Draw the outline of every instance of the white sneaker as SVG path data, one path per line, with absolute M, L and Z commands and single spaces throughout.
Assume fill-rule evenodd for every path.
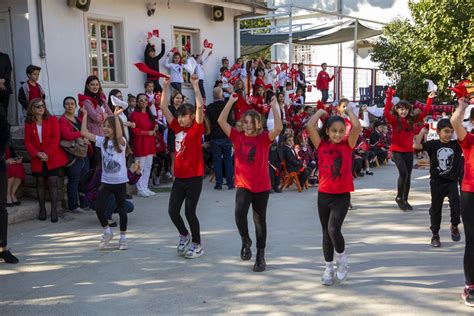
M 178 242 L 177 251 L 178 255 L 183 256 L 184 256 L 190 245 L 191 241 L 191 237 L 189 234 L 185 236 L 181 235 L 180 234 L 179 244 Z
M 338 282 L 342 282 L 346 280 L 349 268 L 349 267 L 347 262 L 337 262 L 337 267 L 335 275 Z
M 128 244 L 126 239 L 122 238 L 120 238 L 119 241 L 119 250 L 128 250 Z
M 191 246 L 187 251 L 185 255 L 185 258 L 190 259 L 198 258 L 204 254 L 204 251 L 201 245 L 193 242 L 191 245 Z
M 323 286 L 324 285 L 330 286 L 334 284 L 334 270 L 332 269 L 326 268 L 321 278 L 321 282 Z
M 150 194 L 146 191 L 138 191 L 137 195 L 140 197 L 142 197 L 146 198 L 150 196 Z
M 113 238 L 113 233 L 112 231 L 109 233 L 105 233 L 105 231 L 103 235 L 102 234 L 102 239 L 99 245 L 100 249 L 102 249 L 107 248 L 110 242 Z
M 147 189 L 146 193 L 150 196 L 155 196 L 156 194 L 156 193 L 148 189 Z

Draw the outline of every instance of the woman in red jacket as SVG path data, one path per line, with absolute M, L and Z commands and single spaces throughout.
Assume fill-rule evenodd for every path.
M 156 194 L 147 188 L 152 166 L 153 157 L 156 153 L 155 133 L 156 121 L 148 105 L 148 98 L 146 94 L 141 93 L 137 95 L 137 106 L 135 111 L 131 114 L 130 121 L 135 123 L 135 128 L 132 128 L 132 133 L 134 148 L 134 155 L 139 160 L 142 171 L 142 175 L 137 184 L 138 195 L 142 197 L 148 197 Z
M 89 161 L 88 157 L 78 157 L 68 153 L 66 153 L 70 161 L 66 167 L 66 173 L 68 178 L 67 189 L 68 209 L 71 211 L 80 211 L 79 207 L 85 207 L 85 201 L 78 194 L 78 188 L 80 179 L 82 175 L 86 174 L 89 169 Z M 61 140 L 73 141 L 79 138 L 83 138 L 80 131 L 81 127 L 81 120 L 76 115 L 77 105 L 76 101 L 72 96 L 68 96 L 63 101 L 63 106 L 65 110 L 64 114 L 59 118 L 60 134 Z
M 421 121 L 430 112 L 432 100 L 435 96 L 435 92 L 431 92 L 426 102 L 426 105 L 421 113 L 415 113 L 411 104 L 403 100 L 398 103 L 392 108 L 392 99 L 395 94 L 395 90 L 389 87 L 386 93 L 386 101 L 384 111 L 384 115 L 393 129 L 392 143 L 390 149 L 392 152 L 392 158 L 396 165 L 399 173 L 396 202 L 401 210 L 405 211 L 414 209 L 408 202 L 408 196 L 410 188 L 411 176 L 413 165 L 413 153 L 414 127 L 416 123 Z
M 44 100 L 38 98 L 30 101 L 25 122 L 25 146 L 31 158 L 31 170 L 37 181 L 37 192 L 40 209 L 39 214 L 39 220 L 46 221 L 45 194 L 45 186 L 47 182 L 51 200 L 51 222 L 58 222 L 57 206 L 58 196 L 58 182 L 59 168 L 65 165 L 69 161 L 59 144 L 60 140 L 59 124 L 55 116 L 51 116 L 46 108 Z

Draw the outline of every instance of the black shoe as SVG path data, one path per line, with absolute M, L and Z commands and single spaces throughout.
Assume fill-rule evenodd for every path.
M 369 171 L 364 172 L 368 175 L 373 175 L 374 173 L 370 171 Z
M 261 272 L 265 271 L 266 267 L 265 256 L 265 249 L 263 248 L 259 248 L 261 249 L 257 249 L 256 261 L 255 262 L 253 269 L 254 272 Z
M 126 199 L 129 200 L 133 199 L 133 196 L 129 194 L 126 194 Z
M 363 172 L 359 172 L 358 174 L 357 172 L 357 177 L 364 177 L 365 174 Z
M 58 222 L 58 217 L 57 210 L 55 210 L 53 211 L 52 209 L 51 214 L 51 222 L 54 223 Z
M 273 187 L 274 192 L 276 193 L 280 193 L 283 191 L 278 187 L 274 188 Z
M 222 190 L 222 185 L 215 185 L 214 188 L 216 190 Z
M 460 241 L 461 238 L 459 228 L 457 226 L 451 225 L 450 229 L 451 233 L 452 240 L 456 242 L 459 241 Z
M 47 219 L 46 210 L 40 210 L 39 213 L 38 219 L 41 221 L 45 221 Z
M 17 206 L 21 205 L 21 201 L 18 200 L 18 201 L 13 202 L 13 205 Z
M 117 223 L 115 221 L 111 220 L 109 220 L 108 225 L 110 227 L 117 227 Z
M 405 200 L 404 203 L 406 207 L 406 209 L 411 211 L 412 209 L 413 211 L 413 207 L 409 204 L 407 200 Z
M 12 207 L 15 205 L 12 203 L 8 203 L 7 201 L 6 206 L 7 207 Z
M 407 207 L 405 203 L 402 199 L 397 197 L 395 200 L 398 206 L 401 210 L 406 211 L 407 209 Z
M 441 247 L 440 236 L 438 235 L 433 235 L 431 241 L 431 246 L 434 247 L 438 248 Z
M 234 190 L 235 188 L 235 186 L 233 185 L 231 185 L 229 186 L 228 187 L 229 190 Z
M 5 263 L 14 264 L 20 263 L 19 262 L 18 258 L 13 255 L 8 248 L 7 250 L 0 252 L 0 259 L 3 259 Z
M 252 255 L 251 250 L 252 241 L 251 239 L 247 239 L 247 240 L 242 242 L 242 246 L 240 255 L 241 259 L 242 260 L 246 261 L 250 260 Z

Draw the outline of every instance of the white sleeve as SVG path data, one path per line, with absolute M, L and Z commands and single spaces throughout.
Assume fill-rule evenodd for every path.
M 369 115 L 367 111 L 364 111 L 363 114 L 363 119 L 359 119 L 360 122 L 362 127 L 364 128 L 368 128 L 370 125 Z
M 382 107 L 380 108 L 376 106 L 369 106 L 371 107 L 367 107 L 367 111 L 371 114 L 377 117 L 381 117 L 383 116 L 384 108 Z
M 105 138 L 102 136 L 96 136 L 96 139 L 95 146 L 99 148 L 102 146 L 103 146 L 103 145 Z

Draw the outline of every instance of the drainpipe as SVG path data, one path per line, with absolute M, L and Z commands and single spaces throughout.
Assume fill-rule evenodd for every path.
M 38 29 L 39 48 L 40 52 L 39 51 L 39 56 L 43 59 L 46 57 L 45 40 L 43 24 L 42 5 L 42 0 L 36 0 L 37 13 Z

